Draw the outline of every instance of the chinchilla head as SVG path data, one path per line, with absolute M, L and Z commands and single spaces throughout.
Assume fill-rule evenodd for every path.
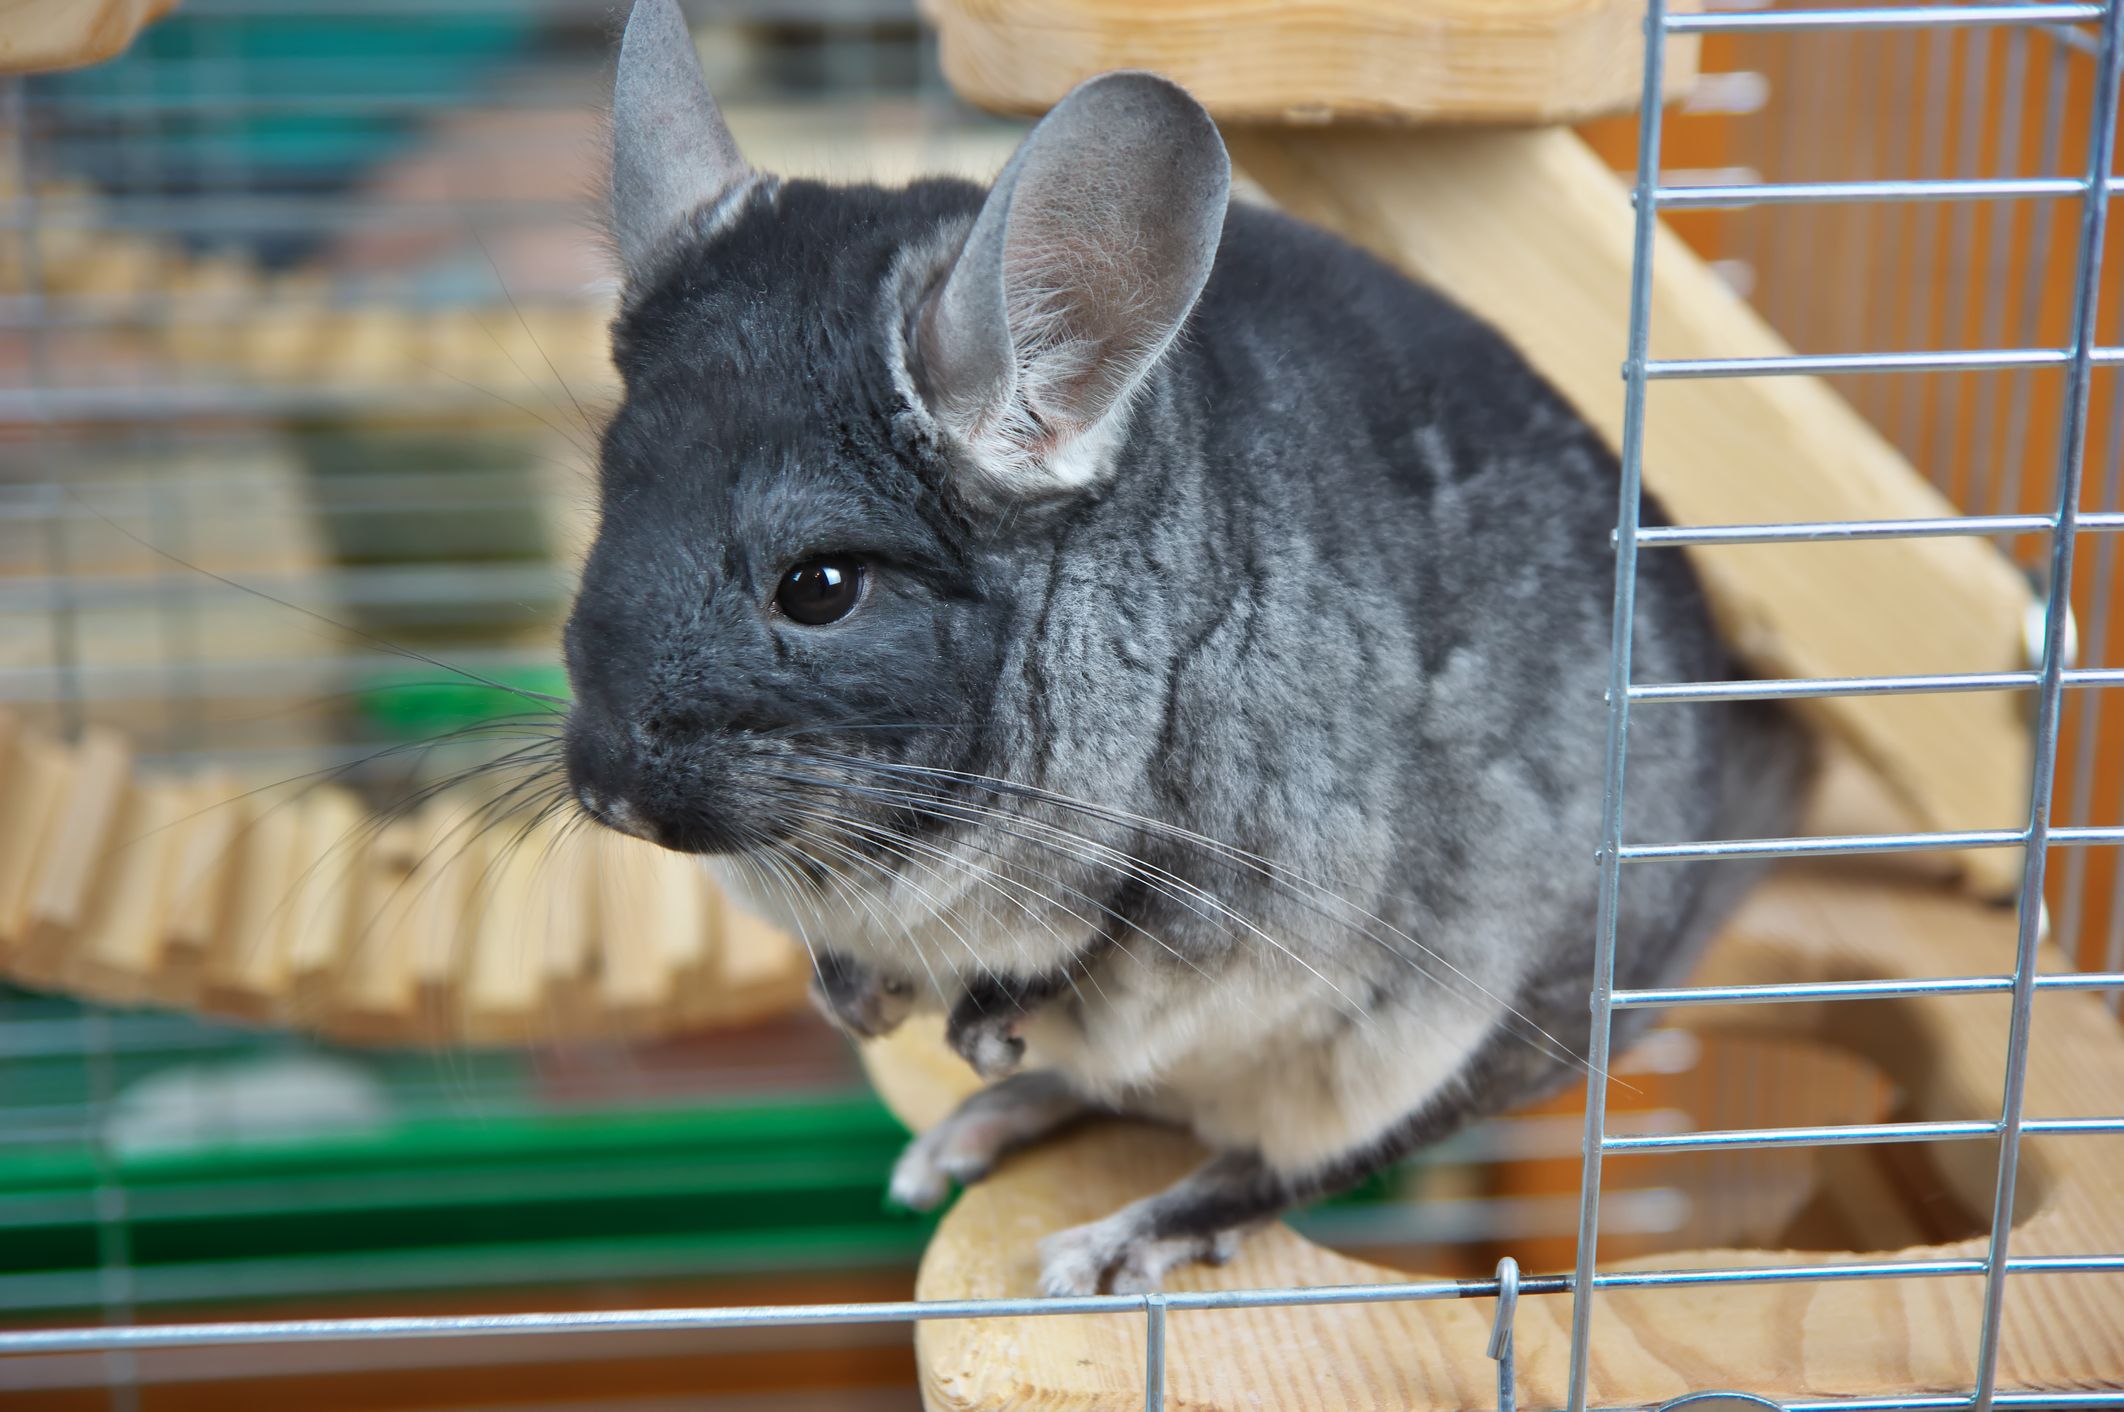
M 940 180 L 896 190 L 830 186 L 763 175 L 745 163 L 703 81 L 687 30 L 673 0 L 640 0 L 625 31 L 615 84 L 610 224 L 626 277 L 614 348 L 625 396 L 602 437 L 599 526 L 565 638 L 573 692 L 566 757 L 574 793 L 593 817 L 678 850 L 722 854 L 816 832 L 827 815 L 899 810 L 877 767 L 969 768 L 985 759 L 983 742 L 1025 726 L 994 715 L 1027 595 L 1051 584 L 1073 515 L 1105 493 L 1129 449 L 1133 402 L 1195 305 L 1217 248 L 1228 196 L 1228 164 L 1213 123 L 1181 89 L 1147 74 L 1110 74 L 1079 87 L 1036 127 L 990 189 Z M 870 791 L 824 794 L 811 783 L 824 762 L 864 762 Z

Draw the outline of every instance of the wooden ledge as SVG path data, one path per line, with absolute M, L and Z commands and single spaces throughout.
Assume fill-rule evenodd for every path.
M 1113 68 L 1151 68 L 1180 81 L 1223 122 L 1318 124 L 1333 121 L 1564 123 L 1635 108 L 1641 91 L 1643 0 L 1309 0 L 1301 4 L 1203 0 L 927 0 L 924 11 L 939 30 L 943 71 L 954 89 L 971 101 L 999 111 L 1043 112 L 1078 82 Z M 1665 90 L 1670 99 L 1686 93 L 1695 81 L 1698 48 L 1693 36 L 1669 39 Z
M 1690 1391 L 1727 1386 L 1778 1398 L 1965 1392 L 1972 1384 L 1982 1279 L 1949 1277 L 1615 1292 L 1602 1296 L 1596 1315 L 1592 1399 L 1602 1405 L 1649 1403 Z M 1493 1305 L 1480 1301 L 1203 1312 L 1173 1317 L 1168 1336 L 1169 1406 L 1194 1409 L 1492 1408 L 1495 1373 L 1484 1352 Z M 1700 980 L 1722 982 L 1999 974 L 2011 967 L 2012 915 L 1935 889 L 1814 870 L 1766 884 L 1726 936 Z M 1159 1188 L 1200 1158 L 1191 1141 L 1173 1132 L 1107 1123 L 1025 1153 L 964 1195 L 944 1220 L 921 1266 L 919 1298 L 958 1299 L 1033 1294 L 1036 1241 Z M 1990 1119 L 1999 1106 L 2008 1002 L 2002 995 L 1705 1009 L 1675 1014 L 1707 1029 L 1832 1047 L 1861 1056 L 1895 1080 L 1904 1097 L 1896 1119 Z M 1072 1412 L 1141 1407 L 1144 1346 L 1138 1317 L 946 1321 L 920 1326 L 916 1342 L 926 1405 L 932 1409 L 1035 1407 Z M 2124 1387 L 2124 1275 L 2017 1275 L 2007 1299 L 2000 1386 L 2044 1390 Z M 2124 1254 L 2124 1142 L 2111 1136 L 2027 1137 L 2013 1255 Z M 2113 1116 L 2124 1106 L 2124 1033 L 2092 994 L 2041 994 L 2024 1110 L 2031 1118 Z M 1366 1283 L 1411 1277 L 1319 1248 L 1281 1226 L 1253 1237 L 1229 1266 L 1186 1270 L 1172 1284 L 1187 1289 Z M 1523 1406 L 1561 1406 L 1564 1396 L 1570 1301 L 1548 1297 L 1523 1299 L 1516 1329 Z M 901 1113 L 935 1114 L 963 1083 L 913 1035 L 868 1055 L 882 1091 Z M 1904 1202 L 1952 1199 L 1971 1212 L 1989 1211 L 1996 1147 L 1986 1141 L 1927 1144 L 1935 1190 L 1896 1193 Z M 1619 1268 L 1697 1268 L 1827 1263 L 1838 1253 L 1723 1249 L 1660 1255 Z M 1986 1241 L 1977 1237 L 1865 1258 L 1982 1258 Z

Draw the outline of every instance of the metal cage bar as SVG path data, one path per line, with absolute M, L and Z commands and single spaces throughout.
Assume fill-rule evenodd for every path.
M 2080 497 L 2108 209 L 2106 189 L 2117 137 L 2120 23 L 2124 23 L 2124 3 L 2108 0 L 2101 22 L 2087 161 L 2089 188 L 2083 204 L 2072 317 L 2073 358 L 2062 413 L 2055 518 L 2045 596 L 2045 622 L 2035 725 L 2028 842 L 2018 900 L 2016 965 L 2001 1112 L 2000 1150 L 1991 1225 L 1974 1405 L 1977 1412 L 1988 1412 L 1995 1395 L 2008 1260 L 2022 1133 L 2034 1127 L 2022 1115 L 2035 986 L 2035 972 L 2054 791 Z

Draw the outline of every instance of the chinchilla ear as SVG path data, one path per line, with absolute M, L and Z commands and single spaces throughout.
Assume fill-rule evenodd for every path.
M 647 276 L 669 237 L 696 212 L 732 194 L 753 176 L 707 87 L 689 29 L 675 0 L 636 0 L 624 31 L 613 88 L 610 223 L 629 281 Z
M 967 445 L 980 469 L 1007 490 L 1038 493 L 1086 484 L 1100 475 L 1109 438 L 1096 434 L 1117 425 L 1128 398 L 1183 326 L 1211 270 L 1229 201 L 1230 163 L 1212 119 L 1182 88 L 1149 72 L 1114 72 L 1079 85 L 1040 121 L 1001 173 L 948 273 L 915 316 L 910 370 L 930 412 Z

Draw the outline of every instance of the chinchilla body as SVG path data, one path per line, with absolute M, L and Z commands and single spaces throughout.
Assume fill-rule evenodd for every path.
M 1224 1160 L 1189 1199 L 1048 1255 L 1048 1288 L 1139 1287 L 1222 1236 L 1584 1072 L 1599 869 L 1618 464 L 1597 436 L 1492 328 L 1368 255 L 1278 213 L 1224 201 L 1221 145 L 1181 94 L 1146 78 L 1049 119 L 993 190 L 948 180 L 889 190 L 765 178 L 731 162 L 676 197 L 677 224 L 628 210 L 624 56 L 615 214 L 631 278 L 615 346 L 627 393 L 604 438 L 601 527 L 570 630 L 572 771 L 585 806 L 604 821 L 710 858 L 732 887 L 814 947 L 830 1007 L 853 1003 L 855 1029 L 885 1029 L 908 1004 L 948 1010 L 955 1044 L 983 1072 L 1039 1074 L 1040 1119 L 957 1166 L 939 1155 L 901 1184 L 920 1198 L 1078 1110 L 1111 1108 L 1188 1125 Z M 1777 834 L 1790 828 L 1806 755 L 1799 735 L 1768 707 L 1646 703 L 1630 724 L 1626 837 L 1646 842 Z M 1617 984 L 1673 980 L 1738 897 L 1750 865 L 1631 865 L 1619 896 Z M 1636 578 L 1633 679 L 1676 682 L 1734 675 L 1685 558 L 1648 550 Z M 1141 201 L 1099 204 L 1134 164 L 1151 166 Z M 1125 128 L 1103 155 L 1068 124 Z

